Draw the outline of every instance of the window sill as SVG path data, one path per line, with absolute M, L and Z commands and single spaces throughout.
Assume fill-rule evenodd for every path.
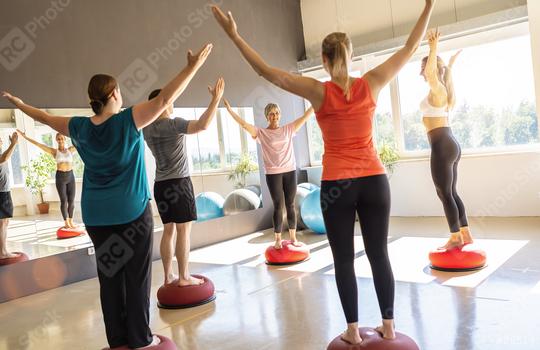
M 533 154 L 540 154 L 540 144 L 535 146 L 518 149 L 513 149 L 505 151 L 501 150 L 488 150 L 484 152 L 466 153 L 462 153 L 462 159 L 477 158 L 495 157 L 506 156 Z M 430 160 L 430 152 L 421 152 L 423 153 L 404 155 L 400 156 L 400 160 L 396 163 L 418 162 Z M 307 166 L 300 169 L 305 170 L 316 168 L 320 168 L 322 166 L 322 162 L 317 162 Z

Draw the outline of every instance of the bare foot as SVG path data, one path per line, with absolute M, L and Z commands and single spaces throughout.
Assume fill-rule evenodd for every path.
M 395 339 L 395 334 L 394 327 L 392 326 L 388 326 L 383 323 L 383 325 L 375 328 L 375 332 L 376 331 L 381 334 L 384 339 L 390 340 Z
M 172 274 L 168 274 L 165 278 L 164 284 L 166 285 L 171 283 L 178 278 L 178 276 L 174 274 L 170 273 Z
M 464 243 L 464 245 L 471 244 L 472 244 L 474 240 L 473 239 L 469 229 L 467 228 L 469 227 L 463 227 L 459 229 Z
M 161 339 L 155 335 L 153 335 L 153 337 L 152 342 L 148 345 L 144 347 L 134 348 L 137 349 L 146 349 L 155 346 L 159 345 L 161 343 Z
M 19 254 L 13 253 L 8 253 L 0 255 L 0 259 L 2 259 L 15 258 L 19 256 Z
M 443 246 L 438 248 L 440 250 L 449 250 L 457 248 L 461 248 L 464 244 L 463 238 L 460 232 L 455 232 L 457 233 L 451 233 L 451 235 L 447 243 Z
M 302 243 L 295 239 L 293 240 L 291 240 L 291 244 L 296 247 L 300 247 L 302 244 Z
M 178 286 L 182 287 L 186 286 L 195 285 L 200 285 L 204 283 L 204 280 L 202 279 L 196 278 L 192 276 L 190 276 L 189 279 L 180 278 L 179 281 Z
M 347 330 L 341 334 L 341 339 L 344 341 L 350 344 L 355 345 L 359 344 L 362 342 L 362 338 L 360 336 L 358 328 L 347 328 Z
M 274 246 L 275 249 L 281 249 L 282 247 L 282 242 L 281 238 L 276 238 Z

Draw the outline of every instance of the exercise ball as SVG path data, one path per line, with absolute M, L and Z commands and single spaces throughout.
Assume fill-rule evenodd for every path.
M 298 263 L 307 260 L 309 257 L 309 248 L 303 243 L 299 242 L 298 246 L 293 245 L 291 241 L 287 240 L 282 240 L 282 249 L 276 249 L 273 245 L 268 247 L 265 252 L 266 262 L 269 265 L 286 265 Z
M 308 194 L 304 200 L 301 206 L 301 217 L 306 226 L 310 229 L 316 233 L 321 234 L 326 234 L 326 228 L 324 223 L 320 201 L 320 189 L 315 189 Z
M 201 275 L 194 275 L 192 276 L 204 280 L 204 283 L 198 285 L 178 286 L 178 278 L 169 284 L 160 287 L 157 293 L 158 305 L 160 308 L 171 309 L 189 308 L 205 304 L 215 300 L 215 288 L 213 282 L 209 279 Z
M 395 332 L 396 338 L 391 340 L 383 338 L 381 334 L 373 329 L 363 327 L 359 329 L 362 342 L 357 345 L 352 345 L 342 340 L 341 335 L 337 337 L 328 345 L 327 350 L 419 350 L 418 345 L 409 337 L 399 332 Z
M 0 266 L 2 266 L 17 263 L 27 261 L 29 260 L 29 258 L 25 253 L 21 252 L 14 252 L 12 253 L 16 255 L 15 256 L 10 258 L 6 258 L 0 259 Z
M 161 340 L 160 344 L 153 346 L 145 347 L 145 349 L 152 350 L 176 350 L 178 349 L 175 343 L 170 339 L 166 337 L 160 335 L 154 334 Z M 114 349 L 109 348 L 105 348 L 101 350 L 127 350 L 132 349 L 127 346 L 127 345 L 119 347 L 115 347 Z
M 236 189 L 227 195 L 224 202 L 223 209 L 224 215 L 234 215 L 243 212 L 253 210 L 259 208 L 261 201 L 258 195 L 251 191 L 246 189 Z
M 261 192 L 261 187 L 258 185 L 249 185 L 244 188 L 253 192 L 258 196 L 261 196 L 262 190 Z
M 461 248 L 445 249 L 438 249 L 434 250 L 429 253 L 430 267 L 435 270 L 456 272 L 461 271 L 472 271 L 482 269 L 486 264 L 486 254 L 484 251 L 471 248 L 467 245 Z
M 57 230 L 57 239 L 64 239 L 76 237 L 86 234 L 86 233 L 85 229 L 81 227 L 71 228 L 62 227 Z
M 312 191 L 320 188 L 320 187 L 316 185 L 311 183 L 306 182 L 298 185 L 298 187 L 301 187 L 306 189 L 310 191 Z
M 301 212 L 301 206 L 307 196 L 311 191 L 303 187 L 298 186 L 297 191 L 295 197 L 295 208 L 297 220 L 297 229 L 302 230 L 308 228 L 305 224 L 302 219 Z M 283 221 L 286 222 L 286 220 Z
M 195 199 L 196 203 L 197 213 L 197 221 L 199 222 L 208 220 L 218 218 L 223 216 L 223 210 L 224 200 L 222 196 L 217 193 L 213 192 L 202 192 L 197 195 Z

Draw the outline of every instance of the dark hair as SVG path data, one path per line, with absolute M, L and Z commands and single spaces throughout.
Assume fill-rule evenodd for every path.
M 162 89 L 157 89 L 153 90 L 150 94 L 149 93 L 148 100 L 150 100 L 156 97 L 160 94 L 161 90 Z
M 88 93 L 90 100 L 90 104 L 94 113 L 99 114 L 103 111 L 104 108 L 111 96 L 111 95 L 118 86 L 117 82 L 115 78 L 109 75 L 103 74 L 95 74 L 91 79 L 88 86 Z

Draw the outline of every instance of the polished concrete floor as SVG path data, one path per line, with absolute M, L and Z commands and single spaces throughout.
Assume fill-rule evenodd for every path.
M 477 239 L 477 245 L 487 251 L 489 267 L 479 272 L 455 274 L 429 271 L 426 258 L 430 247 L 444 241 L 444 222 L 438 218 L 392 218 L 389 249 L 396 278 L 396 325 L 398 330 L 414 338 L 422 350 L 540 350 L 540 258 L 540 218 L 486 219 L 473 219 L 471 224 Z M 312 258 L 302 264 L 286 267 L 270 267 L 264 264 L 261 254 L 273 237 L 265 231 L 194 251 L 192 255 L 192 272 L 205 274 L 216 284 L 217 298 L 215 302 L 195 308 L 175 311 L 157 309 L 155 295 L 163 279 L 160 261 L 154 263 L 151 309 L 151 326 L 154 332 L 171 337 L 181 350 L 202 350 L 325 349 L 330 340 L 344 329 L 345 322 L 335 286 L 331 256 L 325 236 L 306 234 L 301 237 L 312 249 Z M 106 345 L 98 294 L 98 281 L 92 279 L 5 303 L 0 305 L 0 349 L 100 349 Z M 375 293 L 360 238 L 356 238 L 356 272 L 358 276 L 361 325 L 374 326 L 380 322 Z

